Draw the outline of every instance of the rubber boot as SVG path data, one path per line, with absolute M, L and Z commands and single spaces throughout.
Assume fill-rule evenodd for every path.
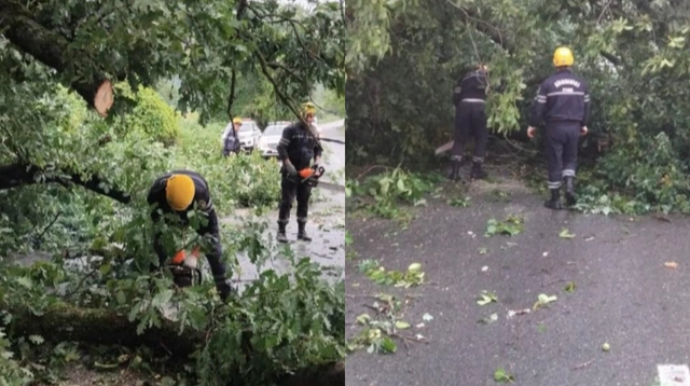
M 562 206 L 560 198 L 560 189 L 551 189 L 551 196 L 550 200 L 546 201 L 544 205 L 548 208 L 556 210 L 558 210 L 562 209 Z
M 298 222 L 298 239 L 304 241 L 309 242 L 312 240 L 308 235 L 305 230 L 306 226 L 306 222 Z
M 457 156 L 453 156 L 451 162 L 452 166 L 452 170 L 448 178 L 454 181 L 458 181 L 460 178 L 459 174 L 462 158 Z
M 484 179 L 488 177 L 488 175 L 482 168 L 481 163 L 475 162 L 474 161 L 471 171 L 471 179 Z
M 278 226 L 279 224 L 279 229 L 277 235 L 277 241 L 281 243 L 287 243 L 288 241 L 286 234 L 286 224 L 279 221 Z
M 568 206 L 574 206 L 577 202 L 577 197 L 575 193 L 574 182 L 574 177 L 565 177 L 565 191 L 566 201 Z

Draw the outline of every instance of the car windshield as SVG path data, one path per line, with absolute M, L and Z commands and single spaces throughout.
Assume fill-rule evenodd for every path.
M 245 123 L 241 125 L 238 131 L 238 133 L 248 133 L 252 131 L 252 125 L 247 123 Z
M 281 125 L 271 125 L 267 126 L 263 133 L 265 135 L 281 135 L 283 130 L 285 126 Z

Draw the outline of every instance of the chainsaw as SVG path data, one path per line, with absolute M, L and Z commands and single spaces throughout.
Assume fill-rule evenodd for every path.
M 178 287 L 182 288 L 201 284 L 202 280 L 202 272 L 197 266 L 198 258 L 200 249 L 197 245 L 192 251 L 190 256 L 187 256 L 184 249 L 178 251 L 169 264 L 168 267 L 173 275 L 173 281 Z
M 318 180 L 325 172 L 325 167 L 321 166 L 314 165 L 314 166 L 300 170 L 299 175 L 302 179 L 299 183 L 306 183 L 312 187 L 317 187 L 319 182 Z

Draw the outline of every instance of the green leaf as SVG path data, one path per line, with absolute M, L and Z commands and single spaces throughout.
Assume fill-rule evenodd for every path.
M 498 302 L 498 300 L 495 294 L 487 292 L 488 291 L 483 291 L 480 295 L 480 299 L 476 301 L 478 302 L 476 303 L 482 306 L 489 304 L 493 302 Z
M 33 287 L 33 281 L 28 277 L 23 276 L 15 278 L 16 282 L 26 289 L 32 289 Z
M 365 313 L 360 315 L 356 318 L 357 323 L 361 324 L 362 325 L 367 325 L 368 323 L 371 319 L 369 315 Z
M 395 353 L 397 350 L 397 345 L 390 337 L 386 336 L 382 338 L 381 345 L 382 350 L 386 353 Z
M 571 293 L 575 291 L 576 287 L 575 282 L 572 282 L 572 281 L 566 284 L 565 291 L 569 293 Z
M 501 383 L 512 382 L 514 381 L 514 379 L 511 375 L 507 374 L 505 370 L 504 369 L 499 367 L 495 372 L 494 376 L 494 380 L 497 382 Z
M 28 337 L 30 341 L 36 345 L 39 345 L 43 343 L 44 342 L 44 338 L 42 336 L 38 335 L 31 335 Z
M 396 321 L 395 323 L 396 329 L 401 330 L 408 329 L 411 327 L 410 323 L 409 323 L 402 321 Z
M 569 233 L 569 230 L 566 228 L 564 228 L 560 231 L 559 236 L 560 238 L 564 238 L 571 239 L 575 237 L 577 235 Z

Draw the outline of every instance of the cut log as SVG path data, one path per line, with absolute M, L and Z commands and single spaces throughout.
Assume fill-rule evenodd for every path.
M 153 327 L 146 330 L 141 335 L 137 334 L 137 322 L 129 322 L 126 316 L 108 310 L 79 308 L 65 303 L 57 303 L 46 308 L 41 316 L 36 316 L 27 309 L 11 309 L 13 316 L 9 331 L 10 336 L 19 336 L 40 335 L 47 341 L 58 342 L 67 341 L 91 344 L 118 345 L 132 348 L 147 346 L 157 352 L 173 356 L 173 360 L 185 361 L 207 337 L 200 331 L 185 330 L 182 335 L 178 335 L 178 327 L 174 322 L 163 319 L 160 328 Z M 342 362 L 325 364 L 282 376 L 276 375 L 279 386 L 345 386 L 345 368 Z
M 450 140 L 452 141 L 446 143 L 435 150 L 435 155 L 439 155 L 440 154 L 448 151 L 452 149 L 454 145 L 454 140 Z
M 105 80 L 99 87 L 94 98 L 94 106 L 99 115 L 104 118 L 107 117 L 107 113 L 113 105 L 114 101 L 113 92 L 113 88 L 112 84 L 109 80 Z

